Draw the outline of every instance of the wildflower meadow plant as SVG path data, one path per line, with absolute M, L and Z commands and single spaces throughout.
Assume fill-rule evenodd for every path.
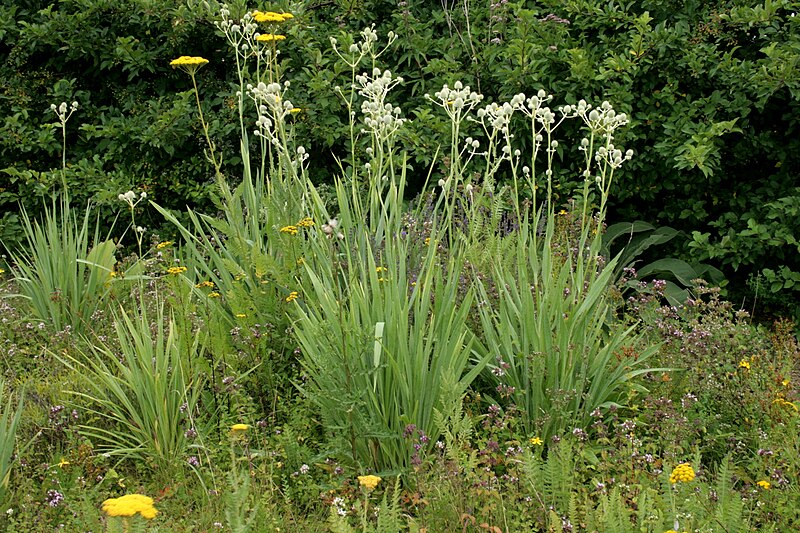
M 143 304 L 142 309 L 131 314 L 121 309 L 114 323 L 122 358 L 109 346 L 101 343 L 90 346 L 92 352 L 76 357 L 59 357 L 65 365 L 84 374 L 89 392 L 73 392 L 89 402 L 89 411 L 112 426 L 87 424 L 81 427 L 81 432 L 98 442 L 98 448 L 108 454 L 135 460 L 144 466 L 167 475 L 183 463 L 186 452 L 192 445 L 186 435 L 186 426 L 191 427 L 195 408 L 202 385 L 202 378 L 192 369 L 199 345 L 199 336 L 195 335 L 191 343 L 181 342 L 174 322 L 164 311 L 163 305 L 158 306 L 152 330 L 149 314 Z

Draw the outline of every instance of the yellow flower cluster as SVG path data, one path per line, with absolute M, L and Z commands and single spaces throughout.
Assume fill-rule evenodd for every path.
M 280 230 L 281 233 L 285 233 L 291 235 L 295 235 L 299 232 L 297 226 L 291 225 L 288 226 L 282 227 Z
M 364 476 L 358 476 L 358 480 L 360 485 L 365 488 L 369 490 L 374 490 L 382 478 L 374 475 L 366 475 Z
M 211 281 L 202 281 L 195 286 L 198 288 L 214 288 L 214 283 Z
M 256 40 L 262 42 L 268 42 L 285 40 L 287 36 L 278 34 L 261 34 L 256 37 Z
M 167 247 L 175 243 L 172 241 L 165 241 L 157 244 L 156 249 L 159 250 L 160 250 Z
M 171 267 L 167 269 L 167 273 L 171 275 L 177 275 L 186 272 L 187 268 L 188 267 L 182 266 L 178 266 L 174 267 Z
M 231 431 L 235 434 L 247 431 L 250 427 L 248 424 L 238 423 L 231 426 Z
M 296 224 L 298 227 L 302 227 L 306 228 L 314 226 L 314 222 L 312 218 L 310 217 L 305 217 Z
M 280 13 L 268 11 L 269 12 L 254 11 L 252 14 L 253 19 L 257 22 L 262 23 L 281 23 L 293 18 L 295 17 L 290 13 Z
M 776 405 L 787 407 L 794 410 L 796 412 L 798 412 L 798 407 L 792 402 L 788 401 L 783 398 L 779 397 L 772 401 L 772 404 L 778 404 Z
M 221 296 L 219 292 L 212 292 L 208 294 L 209 299 L 210 298 L 218 298 Z
M 170 64 L 173 68 L 177 67 L 186 66 L 191 66 L 198 67 L 206 64 L 210 61 L 201 57 L 191 56 L 182 56 L 178 58 L 171 61 Z
M 771 484 L 769 481 L 763 480 L 761 480 L 757 482 L 758 487 L 759 486 L 765 490 L 769 490 L 771 488 Z
M 295 300 L 299 297 L 299 293 L 296 291 L 291 291 L 290 293 L 285 299 L 286 302 L 289 303 Z
M 675 467 L 671 474 L 669 478 L 670 482 L 674 484 L 678 482 L 691 482 L 695 477 L 695 473 L 690 463 L 681 463 Z
M 751 366 L 750 362 L 744 359 L 739 362 L 739 367 L 748 370 L 750 370 Z
M 543 443 L 542 439 L 538 437 L 534 437 L 529 439 L 529 443 L 534 446 L 541 446 Z
M 154 507 L 152 498 L 138 494 L 130 494 L 118 498 L 114 498 L 105 500 L 102 505 L 102 510 L 110 517 L 132 517 L 138 513 L 144 518 L 149 520 L 153 518 L 158 514 L 158 510 Z

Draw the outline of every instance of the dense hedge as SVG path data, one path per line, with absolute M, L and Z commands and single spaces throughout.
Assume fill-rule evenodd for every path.
M 234 3 L 233 9 L 258 8 L 290 11 L 296 14 L 281 45 L 284 71 L 304 112 L 296 119 L 296 132 L 313 155 L 310 172 L 321 183 L 338 171 L 335 155 L 345 154 L 346 118 L 333 88 L 348 83 L 345 68 L 330 51 L 329 37 L 341 39 L 373 22 L 381 36 L 394 29 L 401 37 L 381 60 L 406 80 L 393 97 L 412 121 L 404 134 L 416 187 L 420 188 L 432 162 L 436 147 L 448 141 L 445 121 L 425 102 L 424 94 L 460 79 L 493 101 L 545 88 L 561 102 L 607 99 L 634 119 L 619 143 L 637 152 L 613 191 L 612 220 L 642 220 L 679 230 L 679 236 L 644 260 L 675 254 L 692 263 L 704 261 L 723 269 L 737 295 L 774 294 L 773 303 L 791 303 L 800 289 L 800 203 L 798 115 L 800 36 L 796 2 L 658 0 L 627 2 L 589 0 L 465 2 L 435 2 L 372 0 Z M 234 181 L 238 171 L 238 124 L 235 118 L 232 55 L 212 23 L 216 2 L 145 0 L 64 0 L 59 2 L 4 0 L 0 4 L 0 170 L 0 239 L 12 246 L 19 240 L 18 203 L 34 211 L 60 181 L 61 139 L 49 104 L 76 100 L 81 105 L 67 126 L 68 183 L 81 200 L 93 200 L 109 225 L 117 211 L 116 195 L 128 189 L 147 190 L 159 203 L 179 211 L 187 205 L 209 210 L 212 169 L 203 156 L 203 142 L 188 78 L 167 65 L 181 54 L 206 56 L 212 64 L 199 73 L 200 91 L 213 138 L 224 153 L 224 170 Z M 566 200 L 578 179 L 572 149 L 580 133 L 565 130 L 565 156 L 559 167 L 562 198 Z M 142 224 L 157 229 L 163 222 L 145 209 Z

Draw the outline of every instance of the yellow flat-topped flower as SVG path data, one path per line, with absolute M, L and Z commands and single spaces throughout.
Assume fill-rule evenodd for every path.
M 280 23 L 290 19 L 294 18 L 292 14 L 288 13 L 280 13 L 268 11 L 269 12 L 254 11 L 252 14 L 253 19 L 257 22 L 262 23 Z
M 149 520 L 153 518 L 158 514 L 158 510 L 153 506 L 154 500 L 147 496 L 139 494 L 130 494 L 117 498 L 113 498 L 105 500 L 102 505 L 102 510 L 110 517 L 131 517 L 138 513 L 144 518 Z
M 374 475 L 366 475 L 364 476 L 358 476 L 358 480 L 360 485 L 365 488 L 369 490 L 374 490 L 382 478 Z
M 194 76 L 197 70 L 208 63 L 210 61 L 200 56 L 182 56 L 171 61 L 170 64 L 173 68 L 178 68 L 188 73 L 189 75 Z
M 268 42 L 285 40 L 287 38 L 283 35 L 277 34 L 262 34 L 257 36 L 255 40 L 262 42 Z

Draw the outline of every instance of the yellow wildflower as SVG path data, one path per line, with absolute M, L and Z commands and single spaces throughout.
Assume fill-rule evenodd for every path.
M 285 233 L 291 235 L 295 235 L 299 232 L 297 226 L 291 225 L 288 226 L 282 227 L 280 230 L 281 233 Z
M 0 275 L 6 272 L 5 271 L 5 270 L 1 268 L 0 269 Z
M 105 500 L 102 505 L 102 510 L 110 517 L 131 517 L 138 513 L 144 518 L 149 520 L 153 518 L 158 514 L 158 510 L 154 507 L 152 498 L 138 494 L 130 494 L 118 498 L 114 498 Z
M 198 288 L 212 288 L 214 287 L 214 283 L 210 281 L 202 281 L 195 286 Z
M 167 247 L 175 243 L 172 241 L 164 241 L 159 243 L 158 243 L 156 247 L 157 250 L 160 250 Z
M 303 110 L 300 108 L 296 108 L 296 107 L 289 110 L 290 113 L 295 114 L 299 113 Z
M 772 404 L 776 404 L 782 406 L 788 407 L 792 409 L 796 412 L 798 412 L 798 407 L 792 402 L 791 402 L 779 397 L 772 401 Z
M 62 458 L 58 464 L 57 466 L 60 468 L 64 468 L 66 466 L 70 465 L 71 463 L 63 458 Z
M 255 38 L 257 41 L 264 42 L 280 41 L 286 39 L 285 35 L 275 34 L 262 34 Z
M 279 13 L 268 11 L 269 12 L 254 11 L 252 14 L 253 18 L 256 22 L 263 23 L 280 23 L 292 18 L 293 18 L 293 15 L 286 13 Z
M 182 266 L 178 266 L 174 267 L 171 267 L 167 269 L 167 273 L 171 275 L 177 275 L 186 272 L 187 268 L 188 267 Z
M 208 297 L 211 298 L 218 298 L 221 296 L 220 293 L 215 291 L 208 294 Z
M 365 488 L 369 490 L 373 490 L 378 484 L 382 478 L 374 475 L 368 475 L 364 476 L 358 476 L 358 480 L 360 485 Z
M 746 370 L 750 370 L 751 366 L 750 362 L 744 359 L 739 362 L 739 367 L 741 368 L 745 368 Z
M 537 446 L 541 446 L 543 443 L 542 439 L 538 437 L 534 437 L 529 439 L 529 443 L 532 445 Z
M 763 480 L 761 480 L 757 482 L 758 487 L 759 486 L 765 490 L 769 490 L 771 488 L 771 484 L 769 481 Z
M 231 430 L 234 434 L 246 431 L 251 427 L 247 424 L 242 423 L 238 423 L 231 426 Z
M 171 61 L 170 64 L 173 68 L 178 68 L 192 76 L 203 66 L 209 62 L 208 60 L 201 57 L 191 56 L 182 56 Z
M 295 300 L 299 297 L 299 293 L 296 291 L 292 291 L 285 299 L 286 302 L 289 303 Z
M 688 482 L 692 481 L 695 477 L 695 473 L 690 463 L 681 463 L 674 468 L 671 474 L 669 479 L 671 483 L 684 482 Z
M 306 263 L 305 262 L 304 258 L 301 257 L 296 260 L 296 264 L 299 266 L 301 266 Z
M 781 381 L 782 386 L 787 387 L 790 385 L 790 380 L 786 379 L 785 379 Z M 3 272 L 1 271 L 0 271 L 1 274 Z
M 314 226 L 315 224 L 312 218 L 310 217 L 305 217 L 299 221 L 296 225 L 299 227 L 303 227 L 306 228 Z
M 246 314 L 240 313 L 235 315 L 236 318 L 246 318 L 247 316 Z

